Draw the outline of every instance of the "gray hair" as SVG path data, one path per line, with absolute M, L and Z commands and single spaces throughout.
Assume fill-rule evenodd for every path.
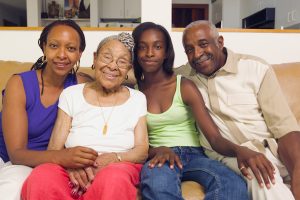
M 112 40 L 117 40 L 121 42 L 129 51 L 132 56 L 132 54 L 134 46 L 134 41 L 130 33 L 122 32 L 117 35 L 108 36 L 102 40 L 101 41 L 98 46 L 96 52 L 98 53 L 101 48 L 108 42 Z
M 211 35 L 212 35 L 215 40 L 219 37 L 219 33 L 217 29 L 214 24 L 213 24 L 210 22 L 206 20 L 199 20 L 192 22 L 186 26 L 183 32 L 183 39 L 185 35 L 188 30 L 192 28 L 200 25 L 204 25 L 208 26 L 208 27 L 210 30 Z

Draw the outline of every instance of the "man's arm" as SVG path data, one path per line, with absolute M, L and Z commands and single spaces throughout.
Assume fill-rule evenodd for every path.
M 300 132 L 298 131 L 293 131 L 280 138 L 278 141 L 278 149 L 279 157 L 286 167 L 291 177 L 291 189 L 295 197 L 295 199 L 300 199 Z
M 297 121 L 292 113 L 286 100 L 283 95 L 275 74 L 271 67 L 266 73 L 261 85 L 260 90 L 258 94 L 258 100 L 260 105 L 267 125 L 269 129 L 273 134 L 274 138 L 278 138 L 278 150 L 279 156 L 281 160 L 286 167 L 292 179 L 292 191 L 296 199 L 300 199 L 300 136 L 299 127 Z

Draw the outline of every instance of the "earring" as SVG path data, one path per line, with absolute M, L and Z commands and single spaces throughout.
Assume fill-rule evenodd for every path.
M 47 60 L 45 55 L 41 56 L 37 61 L 36 64 L 38 69 L 39 69 L 43 68 L 44 64 L 48 61 Z
M 128 75 L 126 75 L 125 80 L 128 80 L 129 76 L 128 78 Z
M 141 79 L 142 80 L 144 80 L 144 74 L 142 72 Z
M 76 73 L 78 70 L 80 66 L 80 61 L 81 60 L 77 61 L 72 70 Z
M 96 69 L 95 68 L 94 63 L 91 67 L 92 70 Z

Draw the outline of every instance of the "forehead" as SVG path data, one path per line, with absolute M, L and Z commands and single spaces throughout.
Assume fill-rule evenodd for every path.
M 195 42 L 199 41 L 200 40 L 209 40 L 213 39 L 213 35 L 210 29 L 207 25 L 197 25 L 187 29 L 184 36 L 183 41 L 185 45 Z
M 124 45 L 124 44 L 117 40 L 113 39 L 114 40 L 110 40 L 105 43 L 99 50 L 100 54 L 102 52 L 108 52 L 114 55 L 126 55 L 130 56 L 130 52 L 129 51 Z
M 72 41 L 80 42 L 80 37 L 76 30 L 69 26 L 65 25 L 57 25 L 52 28 L 48 34 L 48 39 L 52 39 L 61 38 L 66 39 Z
M 154 42 L 158 41 L 165 42 L 165 38 L 163 33 L 160 30 L 156 29 L 149 29 L 145 31 L 141 34 L 139 42 Z

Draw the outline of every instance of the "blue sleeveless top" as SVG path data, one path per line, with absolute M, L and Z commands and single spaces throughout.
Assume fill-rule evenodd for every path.
M 38 80 L 37 75 L 35 70 L 24 72 L 19 74 L 22 80 L 25 92 L 26 98 L 26 107 L 28 122 L 28 139 L 27 148 L 31 150 L 46 150 L 48 145 L 54 124 L 56 119 L 58 107 L 58 100 L 52 105 L 46 108 L 44 106 L 41 102 L 40 97 L 40 92 Z M 0 156 L 4 162 L 10 161 L 9 160 L 3 136 L 2 123 L 0 123 L 0 152 Z M 76 75 L 69 74 L 66 79 L 64 84 L 64 88 L 77 84 Z M 0 112 L 0 122 L 2 121 L 2 112 Z

